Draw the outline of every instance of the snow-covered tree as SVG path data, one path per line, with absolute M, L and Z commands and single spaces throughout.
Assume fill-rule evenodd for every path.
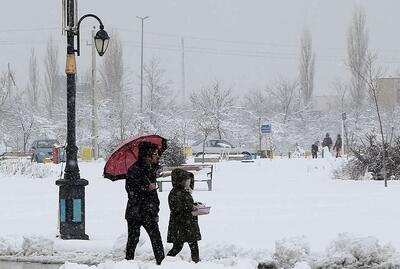
M 32 133 L 35 131 L 35 119 L 33 111 L 31 106 L 27 105 L 21 97 L 15 99 L 14 104 L 11 109 L 11 117 L 12 121 L 9 125 L 10 128 L 14 129 L 16 135 L 14 137 L 14 143 L 16 147 L 16 150 L 21 150 L 25 153 L 28 149 Z
M 350 89 L 351 86 L 347 83 L 341 80 L 338 79 L 333 82 L 331 87 L 336 94 L 335 93 L 336 99 L 336 107 L 339 108 L 339 111 L 344 112 L 345 112 L 349 102 L 347 98 L 349 93 Z
M 146 92 L 145 96 L 147 100 L 144 102 L 146 105 L 146 110 L 148 114 L 150 122 L 156 130 L 160 131 L 162 123 L 164 122 L 163 115 L 172 109 L 170 107 L 175 105 L 171 102 L 172 96 L 171 92 L 169 90 L 169 86 L 171 85 L 171 81 L 167 81 L 165 78 L 165 69 L 162 68 L 160 62 L 156 58 L 152 58 L 149 62 L 144 65 L 144 85 Z
M 172 137 L 174 138 L 169 139 L 167 143 L 167 148 L 161 157 L 160 163 L 170 166 L 178 166 L 184 164 L 186 161 L 184 153 L 184 150 L 182 142 L 177 139 L 177 137 Z
M 273 103 L 271 99 L 268 95 L 268 92 L 264 90 L 255 89 L 249 91 L 244 95 L 244 99 L 242 103 L 242 107 L 246 110 L 251 114 L 256 116 L 254 117 L 265 117 L 272 114 L 273 110 Z
M 310 104 L 312 98 L 314 87 L 315 58 L 315 54 L 312 48 L 312 36 L 310 31 L 306 28 L 303 32 L 300 42 L 301 42 L 300 48 L 299 81 L 300 98 L 301 102 L 300 106 L 306 106 Z
M 126 88 L 125 69 L 123 59 L 123 50 L 121 42 L 116 33 L 114 33 L 113 38 L 104 57 L 100 70 L 102 89 L 103 105 L 102 107 L 107 110 L 106 114 L 107 128 L 111 128 L 112 133 L 118 134 L 114 138 L 122 141 L 127 138 L 127 130 L 131 117 L 130 108 L 133 110 L 131 106 L 131 101 Z
M 9 94 L 8 81 L 9 79 L 8 72 L 2 72 L 0 75 L 0 111 L 3 111 L 3 113 L 5 109 L 4 107 L 8 98 Z
M 350 68 L 351 74 L 352 87 L 350 92 L 353 104 L 359 109 L 363 104 L 365 100 L 366 94 L 366 87 L 365 82 L 362 77 L 365 76 L 366 68 L 366 59 L 368 48 L 369 39 L 368 36 L 368 31 L 366 27 L 366 16 L 364 8 L 361 6 L 356 6 L 353 11 L 352 21 L 347 34 L 347 64 Z
M 47 42 L 45 59 L 44 63 L 45 65 L 44 82 L 45 86 L 44 101 L 45 108 L 50 119 L 54 119 L 55 113 L 55 109 L 61 104 L 60 100 L 61 96 L 61 91 L 58 86 L 60 85 L 60 70 L 58 62 L 58 48 L 52 37 L 50 37 Z
M 215 132 L 221 140 L 223 135 L 228 129 L 226 125 L 231 118 L 235 103 L 235 100 L 231 89 L 223 89 L 219 82 L 215 82 L 210 86 L 203 89 L 198 93 L 193 93 L 190 98 L 196 124 L 201 129 L 202 133 L 208 135 L 213 132 Z
M 283 124 L 287 121 L 292 109 L 297 87 L 298 87 L 298 83 L 296 80 L 292 81 L 282 78 L 276 82 L 274 86 L 270 89 L 270 93 L 274 100 L 277 104 L 279 108 L 279 113 L 282 115 L 283 119 L 282 117 Z
M 383 73 L 381 69 L 376 66 L 376 62 L 377 56 L 367 51 L 366 62 L 366 71 L 365 76 L 361 74 L 360 75 L 368 87 L 369 93 L 373 100 L 375 107 L 378 119 L 382 145 L 382 169 L 384 176 L 385 184 L 385 188 L 387 185 L 386 163 L 387 147 L 387 142 L 385 138 L 384 128 L 381 115 L 381 111 L 378 100 L 378 78 L 382 77 Z
M 39 97 L 40 99 L 39 91 L 40 81 L 39 68 L 36 54 L 34 48 L 32 48 L 30 57 L 29 62 L 29 79 L 27 87 L 27 93 L 30 105 L 36 109 L 39 105 Z

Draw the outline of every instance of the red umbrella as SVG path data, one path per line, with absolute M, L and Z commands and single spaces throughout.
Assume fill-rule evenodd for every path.
M 160 136 L 156 135 L 148 135 L 144 136 L 137 136 L 130 139 L 124 142 L 120 145 L 112 152 L 107 161 L 104 167 L 104 171 L 103 176 L 113 181 L 127 178 L 127 172 L 130 166 L 135 163 L 138 159 L 139 151 L 139 144 L 142 142 L 149 142 L 158 145 L 159 149 L 162 153 L 167 147 L 166 143 L 166 139 Z

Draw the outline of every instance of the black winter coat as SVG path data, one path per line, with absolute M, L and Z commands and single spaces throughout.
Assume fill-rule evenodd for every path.
M 316 144 L 312 144 L 312 153 L 317 153 L 318 151 L 318 146 Z
M 194 202 L 192 197 L 190 193 L 185 190 L 183 186 L 175 186 L 170 192 L 168 199 L 170 211 L 170 218 L 168 228 L 167 243 L 186 242 L 193 242 L 201 240 L 201 235 L 198 223 L 198 219 L 197 216 L 193 216 L 191 213 L 193 209 Z
M 325 137 L 323 140 L 322 145 L 323 147 L 326 146 L 330 149 L 333 143 L 331 138 L 329 137 Z
M 143 162 L 138 161 L 131 166 L 128 170 L 125 188 L 127 192 L 128 196 L 127 209 L 126 207 L 125 217 L 127 220 L 131 220 L 136 219 L 143 220 L 147 218 L 158 218 L 159 207 L 160 203 L 157 192 L 157 190 L 148 191 L 149 183 L 156 183 L 156 169 L 147 164 Z

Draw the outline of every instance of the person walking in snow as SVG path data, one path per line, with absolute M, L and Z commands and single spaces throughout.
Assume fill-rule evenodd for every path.
M 185 242 L 187 242 L 190 248 L 192 261 L 196 263 L 200 261 L 199 254 L 198 241 L 201 240 L 201 235 L 198 223 L 198 217 L 192 215 L 194 208 L 194 202 L 190 190 L 194 187 L 193 174 L 178 168 L 172 171 L 171 178 L 173 187 L 168 196 L 168 200 L 170 211 L 170 218 L 168 228 L 167 243 L 173 243 L 172 249 L 168 252 L 167 256 L 176 256 L 182 249 Z
M 328 148 L 330 152 L 333 143 L 331 138 L 329 134 L 330 133 L 326 133 L 326 137 L 324 138 L 322 143 L 322 147 L 326 147 L 324 146 L 328 147 Z
M 342 140 L 342 139 L 340 134 L 338 134 L 337 137 L 336 141 L 334 145 L 333 150 L 337 149 L 336 150 L 336 158 L 341 157 Z
M 155 258 L 159 266 L 164 258 L 164 250 L 158 224 L 159 217 L 158 216 L 160 203 L 157 192 L 156 180 L 159 167 L 159 154 L 157 145 L 147 142 L 142 142 L 139 146 L 139 156 L 138 161 L 133 164 L 128 170 L 125 188 L 128 194 L 128 200 L 125 215 L 128 225 L 128 237 L 126 249 L 126 260 L 133 260 L 136 247 L 139 241 L 141 225 L 143 226 L 150 238 Z
M 323 139 L 322 146 L 322 158 L 324 158 L 325 152 L 324 153 L 325 149 L 323 148 L 328 147 L 328 151 L 330 152 L 331 147 L 333 143 L 331 138 L 329 134 L 330 133 L 326 133 L 326 137 Z
M 315 143 L 314 141 L 314 145 L 313 143 L 311 147 L 312 156 L 313 160 L 315 158 L 317 158 L 318 150 L 318 143 L 319 143 L 317 140 Z

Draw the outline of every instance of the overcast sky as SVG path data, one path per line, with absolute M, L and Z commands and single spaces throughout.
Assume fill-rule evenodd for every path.
M 107 31 L 117 32 L 123 44 L 125 65 L 132 82 L 131 89 L 139 90 L 140 58 L 140 35 L 141 25 L 136 16 L 151 16 L 144 23 L 144 55 L 146 61 L 154 57 L 160 61 L 162 67 L 166 69 L 166 79 L 173 81 L 173 89 L 181 89 L 181 66 L 182 58 L 181 38 L 185 39 L 185 58 L 186 92 L 195 91 L 217 79 L 238 93 L 255 88 L 262 88 L 280 77 L 292 79 L 296 78 L 298 71 L 299 39 L 304 27 L 309 27 L 313 38 L 313 45 L 316 56 L 315 91 L 317 95 L 327 95 L 332 81 L 338 78 L 346 78 L 348 72 L 344 63 L 346 52 L 346 35 L 354 5 L 361 3 L 366 11 L 371 47 L 379 53 L 379 63 L 385 66 L 388 75 L 399 75 L 400 53 L 400 15 L 400 0 L 394 0 L 246 0 L 142 0 L 78 0 L 79 16 L 92 12 L 102 19 Z M 64 70 L 66 39 L 61 34 L 61 0 L 38 0 L 34 1 L 20 0 L 8 1 L 4 0 L 0 12 L 0 48 L 0 71 L 6 71 L 8 62 L 15 71 L 18 87 L 25 87 L 27 79 L 30 49 L 35 47 L 42 65 L 47 40 L 51 34 L 59 45 L 60 70 Z M 81 55 L 78 59 L 78 73 L 83 74 L 90 64 L 90 48 L 86 46 L 92 26 L 97 24 L 91 18 L 82 22 L 81 33 Z

